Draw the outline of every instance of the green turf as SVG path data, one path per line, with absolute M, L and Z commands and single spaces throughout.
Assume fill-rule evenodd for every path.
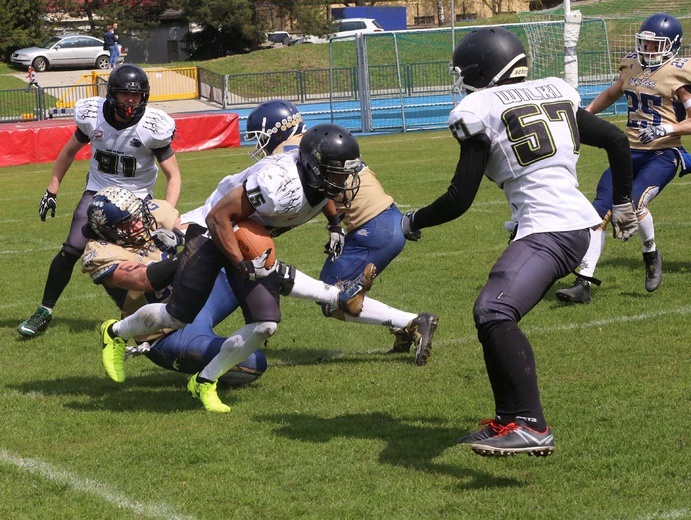
M 623 245 L 609 239 L 597 273 L 604 281 L 588 306 L 562 306 L 553 294 L 572 280 L 563 279 L 521 323 L 535 350 L 545 412 L 556 436 L 556 454 L 543 460 L 520 456 L 504 460 L 485 459 L 452 442 L 493 412 L 493 403 L 471 316 L 474 299 L 508 238 L 502 223 L 510 217 L 502 192 L 486 180 L 473 207 L 462 219 L 423 232 L 379 277 L 370 295 L 402 309 L 438 313 L 440 320 L 431 359 L 426 367 L 415 367 L 411 355 L 383 355 L 393 341 L 385 329 L 324 319 L 315 303 L 283 299 L 283 321 L 265 349 L 270 367 L 261 379 L 245 389 L 220 391 L 220 397 L 234 408 L 230 414 L 208 414 L 186 393 L 184 376 L 162 370 L 143 358 L 127 361 L 128 380 L 121 386 L 108 380 L 101 367 L 97 326 L 117 313 L 104 291 L 76 270 L 46 334 L 26 342 L 14 330 L 38 305 L 49 263 L 67 234 L 71 213 L 82 191 L 87 162 L 74 163 L 59 192 L 57 218 L 40 223 L 36 210 L 50 175 L 50 163 L 0 169 L 2 219 L 0 276 L 3 296 L 0 306 L 0 519 L 131 519 L 138 518 L 249 519 L 402 519 L 425 518 L 650 519 L 691 518 L 691 442 L 687 417 L 691 361 L 688 338 L 691 285 L 687 178 L 676 179 L 651 206 L 665 263 L 663 284 L 655 294 L 646 294 L 639 239 Z M 427 204 L 446 189 L 455 167 L 458 145 L 446 131 L 360 138 L 363 155 L 404 210 Z M 221 178 L 251 164 L 245 148 L 179 154 L 184 182 L 180 210 L 199 206 Z M 314 276 L 319 275 L 327 233 L 320 219 L 276 239 L 278 256 Z M 581 187 L 590 199 L 606 160 L 603 151 L 583 148 L 580 166 Z M 228 334 L 242 323 L 235 314 L 218 328 Z

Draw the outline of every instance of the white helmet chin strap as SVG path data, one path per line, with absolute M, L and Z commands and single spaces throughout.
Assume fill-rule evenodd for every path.
M 525 53 L 521 53 L 508 63 L 488 84 L 486 88 L 491 87 L 496 85 L 497 81 L 520 60 L 526 57 Z M 519 77 L 526 77 L 528 72 L 528 67 L 522 67 L 517 69 L 511 74 L 510 78 Z

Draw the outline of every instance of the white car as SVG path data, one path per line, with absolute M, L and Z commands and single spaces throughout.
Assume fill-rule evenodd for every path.
M 296 43 L 328 43 L 331 38 L 353 38 L 357 34 L 363 33 L 364 34 L 375 33 L 384 31 L 383 27 L 374 19 L 364 18 L 351 18 L 347 19 L 342 19 L 334 20 L 334 26 L 337 32 L 321 37 L 306 35 L 302 36 Z
M 31 65 L 38 72 L 43 72 L 50 69 L 61 68 L 109 69 L 109 51 L 103 49 L 103 40 L 88 35 L 74 34 L 51 37 L 39 46 L 20 49 L 13 52 L 10 59 L 11 64 L 18 67 L 27 68 Z M 120 57 L 118 62 L 123 61 Z
M 354 36 L 357 34 L 366 34 L 380 32 L 384 31 L 383 27 L 374 19 L 364 18 L 349 18 L 336 20 L 335 21 L 336 32 L 331 37 L 345 37 Z

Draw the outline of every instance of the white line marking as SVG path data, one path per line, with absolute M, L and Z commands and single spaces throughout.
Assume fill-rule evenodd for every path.
M 691 509 L 681 509 L 679 510 L 674 510 L 666 512 L 658 513 L 652 513 L 640 518 L 643 520 L 655 520 L 659 519 L 668 520 L 672 520 L 691 517 Z
M 183 520 L 194 520 L 194 517 L 179 513 L 166 504 L 146 504 L 141 502 L 129 500 L 120 493 L 100 482 L 90 479 L 80 477 L 68 471 L 59 469 L 48 463 L 35 459 L 22 457 L 4 450 L 0 450 L 0 462 L 13 465 L 22 470 L 47 480 L 68 486 L 77 491 L 98 497 L 120 508 L 125 508 L 131 510 L 137 515 L 141 515 L 152 518 Z

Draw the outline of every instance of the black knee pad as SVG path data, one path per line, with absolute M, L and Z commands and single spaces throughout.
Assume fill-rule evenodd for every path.
M 477 326 L 479 341 L 484 345 L 492 340 L 494 340 L 509 331 L 518 328 L 515 322 L 507 320 L 500 321 L 491 321 L 478 325 Z
M 288 296 L 292 290 L 294 286 L 296 273 L 296 269 L 294 266 L 278 261 L 278 265 L 276 271 L 275 271 L 281 279 L 281 285 L 280 294 L 283 296 Z

